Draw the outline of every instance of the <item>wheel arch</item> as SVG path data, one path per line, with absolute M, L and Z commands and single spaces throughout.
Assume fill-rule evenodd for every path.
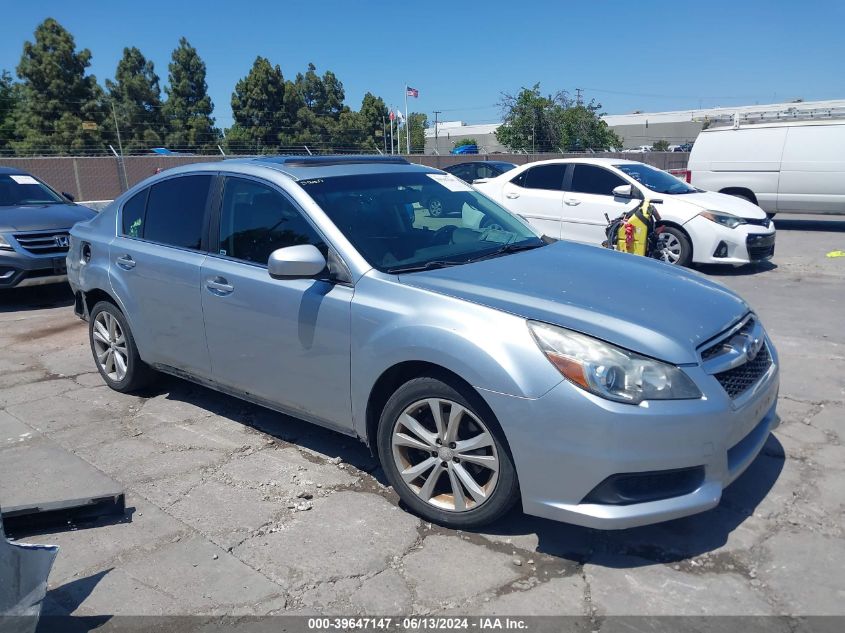
M 656 226 L 671 227 L 681 232 L 685 236 L 689 243 L 691 249 L 690 260 L 691 262 L 695 252 L 695 244 L 689 232 L 682 225 L 677 222 L 670 220 L 661 219 Z
M 751 189 L 744 187 L 725 187 L 718 192 L 723 194 L 746 198 L 754 204 L 759 206 L 757 198 L 753 191 Z
M 441 365 L 426 361 L 402 361 L 388 368 L 378 377 L 370 391 L 366 407 L 365 434 L 364 441 L 370 449 L 373 455 L 377 457 L 377 441 L 378 427 L 382 411 L 390 398 L 399 387 L 412 379 L 427 376 L 439 379 L 453 387 L 460 387 L 476 395 L 485 408 L 485 414 L 493 416 L 494 421 L 496 416 L 479 392 L 467 381 L 455 372 Z

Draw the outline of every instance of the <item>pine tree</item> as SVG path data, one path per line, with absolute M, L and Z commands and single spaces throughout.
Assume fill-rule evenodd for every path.
M 3 70 L 0 74 L 0 154 L 8 154 L 14 152 L 11 148 L 12 141 L 16 140 L 15 117 L 20 97 L 20 86 L 12 81 L 12 75 L 7 71 Z
M 17 72 L 22 81 L 20 90 L 23 103 L 19 109 L 18 124 L 19 141 L 12 143 L 18 153 L 41 154 L 65 153 L 78 154 L 103 152 L 103 133 L 102 126 L 105 116 L 102 91 L 93 75 L 84 74 L 90 63 L 91 53 L 87 48 L 77 52 L 73 36 L 55 20 L 49 17 L 35 29 L 35 42 L 26 41 Z
M 165 90 L 168 96 L 163 108 L 168 130 L 166 143 L 169 148 L 184 151 L 199 151 L 213 149 L 219 142 L 220 132 L 214 127 L 213 104 L 207 92 L 206 67 L 195 48 L 190 45 L 186 38 L 182 37 L 177 48 L 173 51 L 172 60 L 169 66 L 169 84 Z
M 367 92 L 363 98 L 360 110 L 362 131 L 365 147 L 372 148 L 376 147 L 381 148 L 383 144 L 382 135 L 388 119 L 388 109 L 383 99 Z
M 255 61 L 248 75 L 238 82 L 232 95 L 231 103 L 235 124 L 226 134 L 227 145 L 232 151 L 239 152 L 258 153 L 277 150 L 280 140 L 280 135 L 290 130 L 291 120 L 285 108 L 285 93 L 286 83 L 279 65 L 272 66 L 268 59 L 258 56 Z
M 159 78 L 155 72 L 153 62 L 146 59 L 138 48 L 124 48 L 122 59 L 118 63 L 114 81 L 105 80 L 119 125 L 124 151 L 135 152 L 162 145 L 166 134 L 159 82 Z

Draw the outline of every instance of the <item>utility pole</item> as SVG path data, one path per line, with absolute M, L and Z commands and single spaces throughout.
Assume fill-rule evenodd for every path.
M 128 181 L 123 153 L 122 143 L 119 128 L 118 120 L 116 114 L 115 102 L 112 99 L 112 109 L 119 149 L 120 154 L 119 161 L 122 170 L 123 178 L 123 189 L 124 191 L 128 189 Z
M 384 153 L 386 153 L 387 149 L 386 145 L 387 141 L 386 121 L 384 116 L 382 116 L 383 127 L 382 129 L 383 143 Z
M 582 104 L 582 89 L 578 88 L 576 88 L 576 106 L 581 106 Z
M 443 111 L 434 111 L 435 119 L 435 124 L 434 128 L 435 136 L 435 154 L 439 156 L 438 133 L 438 115 Z

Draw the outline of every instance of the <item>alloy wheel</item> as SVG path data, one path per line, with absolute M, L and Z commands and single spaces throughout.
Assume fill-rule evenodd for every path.
M 443 204 L 441 200 L 437 198 L 432 198 L 434 199 L 429 200 L 428 205 L 429 214 L 433 217 L 440 217 L 443 213 Z
M 126 339 L 125 335 L 117 319 L 107 311 L 101 311 L 96 316 L 93 323 L 93 341 L 96 358 L 102 372 L 112 381 L 119 382 L 125 378 L 129 365 L 129 358 Z
M 500 463 L 492 433 L 477 416 L 464 406 L 451 400 L 439 398 L 431 398 L 415 402 L 406 408 L 395 423 L 392 434 L 392 451 L 394 462 L 400 476 L 409 489 L 423 501 L 442 510 L 464 512 L 477 508 L 492 496 L 498 479 Z
M 667 232 L 665 232 L 658 235 L 657 248 L 657 254 L 656 258 L 671 264 L 677 264 L 680 260 L 681 256 L 682 246 L 676 236 Z

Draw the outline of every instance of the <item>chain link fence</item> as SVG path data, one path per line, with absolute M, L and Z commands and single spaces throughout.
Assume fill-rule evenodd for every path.
M 33 174 L 46 182 L 56 190 L 70 194 L 78 201 L 94 201 L 114 199 L 127 189 L 158 171 L 198 162 L 215 162 L 235 156 L 179 156 L 146 155 L 119 157 L 56 157 L 0 158 L 0 166 L 13 167 Z M 412 154 L 404 157 L 411 162 L 442 169 L 451 165 L 474 160 L 492 160 L 513 162 L 518 165 L 539 160 L 574 157 L 587 158 L 607 157 L 642 161 L 664 170 L 685 168 L 690 154 L 679 152 L 649 152 L 644 154 L 618 153 L 572 154 L 501 154 L 461 156 Z

